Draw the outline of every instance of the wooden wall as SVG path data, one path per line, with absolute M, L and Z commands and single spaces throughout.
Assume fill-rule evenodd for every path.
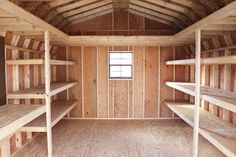
M 170 99 L 184 99 L 184 94 L 173 90 L 165 85 L 165 81 L 172 81 L 176 80 L 181 81 L 185 81 L 185 67 L 180 67 L 166 66 L 165 61 L 174 59 L 175 57 L 184 56 L 185 53 L 182 47 L 178 47 L 168 46 L 164 47 L 154 46 L 108 46 L 105 45 L 101 46 L 86 46 L 70 47 L 70 59 L 78 61 L 77 65 L 70 69 L 70 79 L 78 81 L 78 86 L 70 91 L 70 97 L 78 99 L 79 103 L 73 111 L 72 110 L 71 116 L 77 118 L 158 118 L 171 118 L 175 116 L 162 101 Z M 129 80 L 109 80 L 108 61 L 108 56 L 110 50 L 119 51 L 125 51 L 129 50 L 133 52 L 133 79 Z M 176 71 L 183 74 L 175 75 Z
M 210 86 L 217 88 L 223 89 L 223 90 L 236 92 L 236 66 L 234 65 L 202 65 L 201 68 L 201 82 L 203 85 Z M 211 104 L 205 101 L 201 101 L 201 107 L 213 114 L 225 120 L 234 124 L 236 124 L 236 113 L 227 110 L 217 106 L 213 104 Z M 203 54 L 202 56 L 203 58 L 212 57 L 222 56 L 231 55 L 236 55 L 236 49 L 232 50 L 225 50 L 217 52 Z M 194 69 L 193 67 L 191 71 L 195 70 Z M 226 51 L 231 51 L 229 52 Z
M 117 10 L 113 13 L 111 13 L 106 15 L 100 16 L 90 20 L 76 24 L 72 26 L 67 28 L 67 32 L 72 35 L 171 35 L 175 33 L 176 31 L 170 26 L 166 24 L 161 23 L 157 21 L 151 20 L 147 18 L 127 12 L 127 10 Z

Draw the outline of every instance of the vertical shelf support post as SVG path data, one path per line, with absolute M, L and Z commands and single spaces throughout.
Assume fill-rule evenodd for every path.
M 193 157 L 197 157 L 198 155 L 198 149 L 199 131 L 199 114 L 200 96 L 200 73 L 201 67 L 200 63 L 201 59 L 201 31 L 199 30 L 197 30 L 195 36 L 196 43 L 195 44 L 195 56 L 196 60 L 195 67 L 195 98 L 194 119 L 194 124 L 193 141 Z
M 46 102 L 46 115 L 47 133 L 47 139 L 48 153 L 48 157 L 52 157 L 52 137 L 51 120 L 51 109 L 50 86 L 50 53 L 50 45 L 49 40 L 50 42 L 49 32 L 47 31 L 45 31 L 45 90 L 46 98 L 45 96 Z

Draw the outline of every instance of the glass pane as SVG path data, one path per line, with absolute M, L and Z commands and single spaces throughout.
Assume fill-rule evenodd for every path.
M 132 76 L 132 66 L 110 66 L 110 77 L 123 78 L 131 78 Z
M 110 64 L 115 65 L 123 65 L 132 64 L 132 53 L 130 52 L 126 52 L 128 53 L 124 52 L 118 53 L 111 52 L 110 55 Z
M 132 77 L 132 75 L 131 66 L 122 66 L 121 69 L 121 77 Z

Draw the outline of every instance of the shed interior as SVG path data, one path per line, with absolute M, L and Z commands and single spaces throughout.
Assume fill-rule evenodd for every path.
M 100 156 L 107 157 L 191 157 L 225 157 L 236 157 L 236 29 L 236 1 L 232 0 L 32 0 L 0 0 L 0 7 L 0 153 L 0 157 L 96 157 Z

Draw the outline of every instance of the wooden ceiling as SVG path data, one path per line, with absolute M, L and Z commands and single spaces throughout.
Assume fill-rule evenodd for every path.
M 126 9 L 131 13 L 136 14 L 173 26 L 178 31 L 180 31 L 219 9 L 235 0 L 39 0 L 41 1 L 33 0 L 11 0 L 15 3 L 30 12 L 51 24 L 61 30 L 66 30 L 66 28 L 72 25 L 100 16 L 113 12 L 120 9 Z

